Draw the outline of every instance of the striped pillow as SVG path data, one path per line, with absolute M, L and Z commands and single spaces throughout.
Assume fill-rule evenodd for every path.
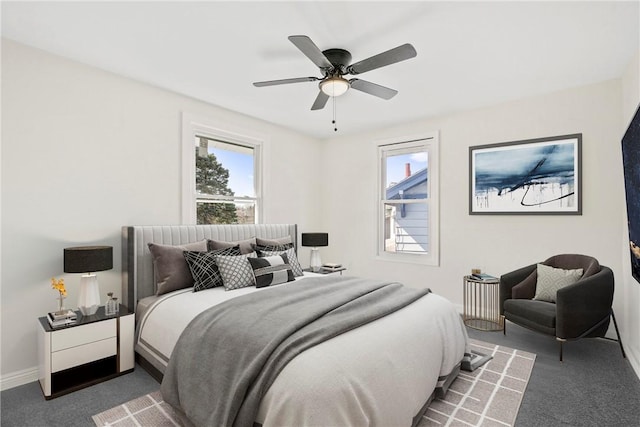
M 286 254 L 282 254 L 282 255 L 258 258 L 249 258 L 249 262 L 251 265 L 255 279 L 256 287 L 259 288 L 288 282 L 296 280 L 293 273 Z
M 269 257 L 273 256 L 286 254 L 288 261 L 291 266 L 293 273 L 295 277 L 303 276 L 304 273 L 296 255 L 295 249 L 293 247 L 285 250 L 272 250 L 274 251 L 266 250 L 259 250 L 257 254 L 261 257 Z

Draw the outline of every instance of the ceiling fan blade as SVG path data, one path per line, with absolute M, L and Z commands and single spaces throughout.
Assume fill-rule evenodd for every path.
M 322 52 L 314 43 L 308 36 L 300 35 L 288 36 L 288 39 L 319 68 L 324 69 L 334 67 L 331 63 Z
M 324 108 L 329 98 L 329 96 L 324 93 L 325 92 L 319 91 L 319 93 L 314 102 L 311 108 L 311 110 L 319 110 Z
M 351 88 L 388 100 L 394 97 L 398 92 L 398 91 L 379 85 L 366 81 L 358 79 L 351 79 L 350 82 Z
M 277 85 L 294 83 L 307 82 L 321 80 L 320 78 L 314 77 L 303 77 L 299 78 L 295 78 L 275 80 L 268 81 L 254 82 L 253 85 L 257 87 L 261 87 Z
M 406 60 L 415 57 L 417 53 L 414 47 L 410 44 L 405 44 L 350 65 L 347 69 L 348 74 L 356 75 L 382 67 Z

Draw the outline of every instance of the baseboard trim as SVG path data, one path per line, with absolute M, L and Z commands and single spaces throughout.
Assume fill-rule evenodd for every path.
M 638 378 L 640 379 L 640 355 L 636 353 L 636 352 L 635 348 L 625 347 L 624 348 L 628 359 L 631 366 L 635 372 Z M 623 340 L 623 344 L 624 346 L 624 342 Z
M 4 375 L 0 378 L 0 391 L 3 391 L 32 382 L 37 381 L 38 379 L 38 369 L 39 368 L 35 367 L 11 373 Z

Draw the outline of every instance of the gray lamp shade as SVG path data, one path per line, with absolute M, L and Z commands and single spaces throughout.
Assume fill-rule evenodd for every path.
M 64 249 L 64 273 L 87 273 L 108 270 L 113 268 L 113 248 L 110 246 L 87 246 L 83 247 L 72 247 Z
M 301 233 L 302 240 L 301 245 L 307 247 L 321 247 L 328 246 L 328 233 Z

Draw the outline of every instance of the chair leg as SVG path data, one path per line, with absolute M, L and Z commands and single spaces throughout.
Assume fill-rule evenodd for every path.
M 560 362 L 563 362 L 563 342 L 567 340 L 556 337 L 556 339 L 559 343 L 559 358 Z
M 503 335 L 507 336 L 506 335 L 506 318 L 505 320 L 503 316 Z
M 612 308 L 611 310 L 611 314 L 614 324 L 615 329 L 617 336 L 619 344 L 623 357 L 624 358 L 626 359 L 626 354 L 624 350 L 619 331 L 616 319 Z

